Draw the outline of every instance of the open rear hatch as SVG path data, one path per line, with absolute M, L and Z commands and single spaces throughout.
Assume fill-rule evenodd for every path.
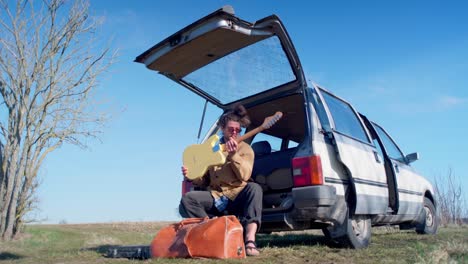
M 258 96 L 267 97 L 282 93 L 295 92 L 305 87 L 304 77 L 300 63 L 291 41 L 279 18 L 273 15 L 252 23 L 240 19 L 235 16 L 232 7 L 226 6 L 191 24 L 152 47 L 137 57 L 134 61 L 145 64 L 147 68 L 156 71 L 177 82 L 214 104 L 223 109 L 229 108 L 234 103 L 240 101 L 247 103 L 256 100 Z

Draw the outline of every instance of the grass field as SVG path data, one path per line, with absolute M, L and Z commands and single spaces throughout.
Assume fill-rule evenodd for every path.
M 401 231 L 391 228 L 374 228 L 370 247 L 363 250 L 340 249 L 327 246 L 326 241 L 319 231 L 273 233 L 269 235 L 259 235 L 257 241 L 262 253 L 260 257 L 252 257 L 242 260 L 175 259 L 138 260 L 116 259 L 110 259 L 103 256 L 111 246 L 120 245 L 140 245 L 149 244 L 156 233 L 161 227 L 168 223 L 122 223 L 67 225 L 32 225 L 27 227 L 25 232 L 19 239 L 9 242 L 0 242 L 0 263 L 222 263 L 365 263 L 468 263 L 468 227 L 441 228 L 436 236 L 417 235 L 414 231 Z

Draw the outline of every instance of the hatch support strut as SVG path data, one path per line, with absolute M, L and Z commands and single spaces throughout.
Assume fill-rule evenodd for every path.
M 202 129 L 203 125 L 206 112 L 208 101 L 207 99 L 205 102 L 205 103 L 202 116 L 199 129 L 197 139 L 197 141 L 199 144 L 200 136 Z

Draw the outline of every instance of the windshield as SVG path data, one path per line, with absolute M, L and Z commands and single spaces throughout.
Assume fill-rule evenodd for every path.
M 184 77 L 182 80 L 199 88 L 220 101 L 221 104 L 227 104 L 238 100 L 296 80 L 296 76 L 291 68 L 289 61 L 282 47 L 278 37 L 273 36 L 232 53 L 201 68 Z

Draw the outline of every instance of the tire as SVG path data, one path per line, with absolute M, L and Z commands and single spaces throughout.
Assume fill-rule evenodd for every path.
M 438 229 L 439 221 L 435 207 L 431 200 L 426 197 L 424 199 L 423 211 L 422 209 L 421 216 L 422 222 L 416 225 L 416 232 L 419 234 L 436 234 Z
M 354 215 L 356 216 L 346 217 L 343 226 L 331 228 L 331 227 L 322 229 L 322 231 L 327 239 L 329 239 L 332 243 L 329 245 L 335 245 L 341 247 L 346 247 L 356 249 L 360 249 L 368 247 L 370 243 L 371 239 L 371 221 L 369 217 L 364 215 Z M 342 234 L 338 236 L 335 235 Z
M 333 238 L 329 230 L 327 229 L 329 228 L 322 228 L 322 231 L 327 240 L 333 240 Z
M 348 225 L 346 235 L 343 239 L 344 244 L 350 248 L 359 249 L 368 247 L 371 237 L 371 221 L 369 217 L 365 216 L 354 216 L 350 218 L 352 219 L 348 219 Z

